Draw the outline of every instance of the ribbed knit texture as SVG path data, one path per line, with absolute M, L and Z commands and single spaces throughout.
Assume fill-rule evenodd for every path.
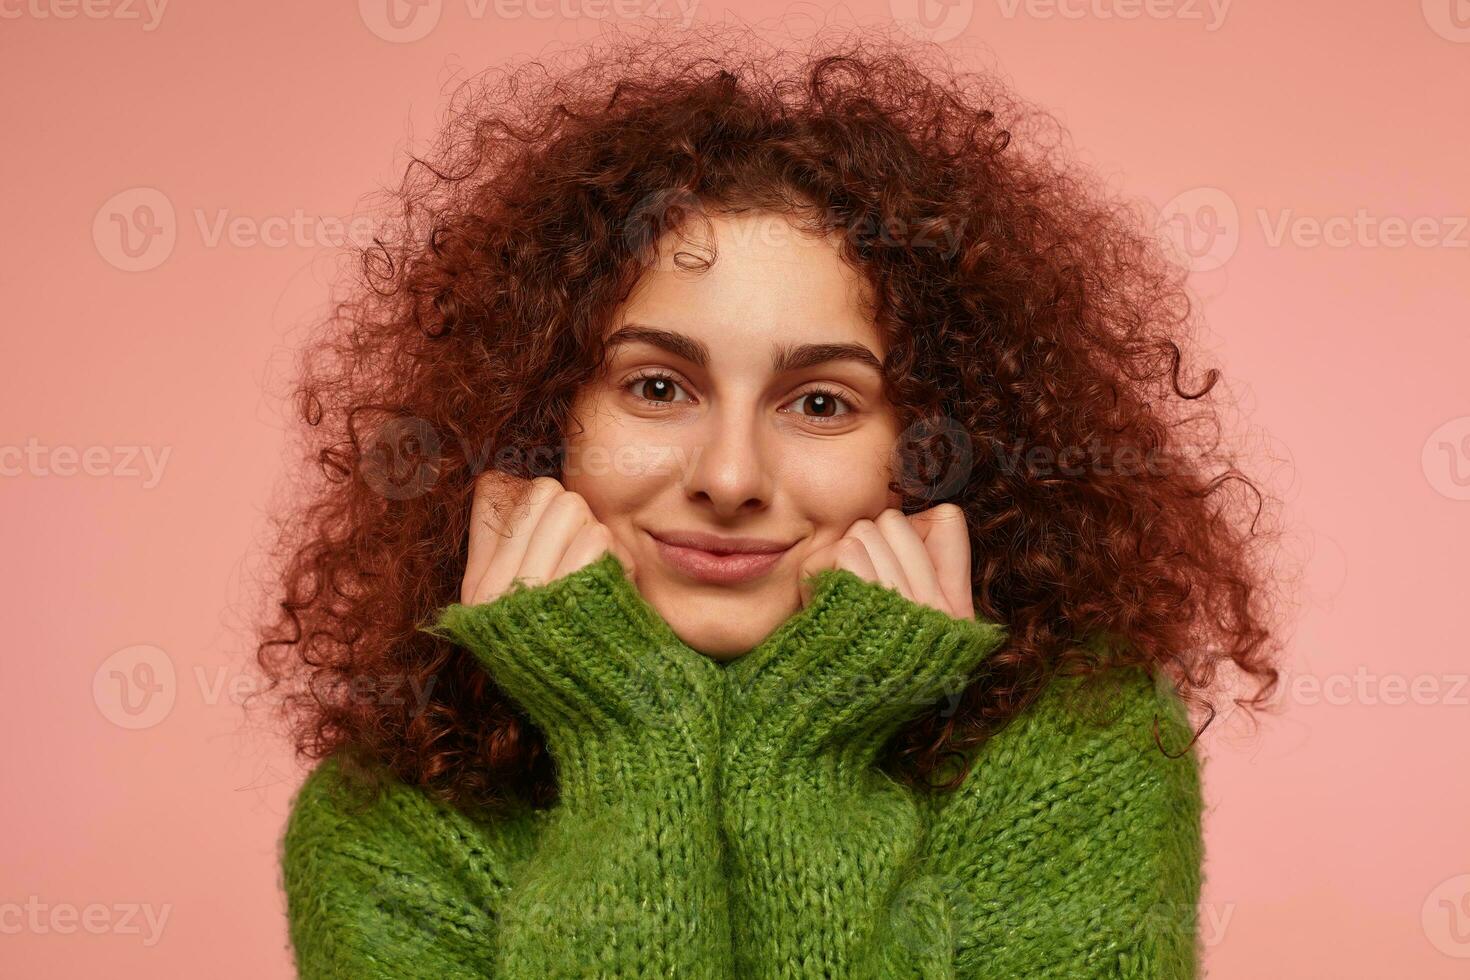
M 1178 695 L 1140 670 L 1119 671 L 1107 691 L 1108 724 L 1099 728 L 1082 717 L 1074 679 L 1057 679 L 1008 727 L 980 747 L 960 789 L 931 797 L 894 782 L 874 766 L 888 736 L 937 702 L 952 706 L 975 667 L 1005 640 L 999 625 L 953 618 L 841 569 L 816 575 L 811 602 L 746 655 L 720 665 L 679 641 L 610 555 L 545 586 L 517 586 L 491 604 L 446 606 L 431 631 L 465 646 L 541 728 L 557 767 L 561 797 L 551 809 L 467 814 L 398 782 L 368 808 L 357 807 L 334 758 L 320 763 L 297 794 L 281 850 L 291 939 L 301 977 L 542 977 L 1095 978 L 1192 980 L 1197 974 L 1196 912 L 1202 863 L 1200 779 L 1194 749 L 1170 759 L 1153 744 L 1155 717 L 1165 746 L 1177 754 L 1191 735 Z

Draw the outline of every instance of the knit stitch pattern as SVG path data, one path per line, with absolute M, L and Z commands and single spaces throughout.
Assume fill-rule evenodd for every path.
M 560 796 L 553 807 L 465 812 L 398 781 L 376 800 L 357 799 L 334 757 L 321 761 L 296 794 L 281 849 L 291 943 L 302 978 L 600 977 L 901 978 L 1195 980 L 1198 960 L 1196 917 L 1202 862 L 1200 773 L 1183 706 L 1171 688 L 1137 669 L 1119 670 L 1084 703 L 1075 678 L 1058 678 L 1008 726 L 973 752 L 969 774 L 954 792 L 927 795 L 893 781 L 874 765 L 885 742 L 905 722 L 939 703 L 952 705 L 973 672 L 1006 638 L 1000 624 L 954 618 L 842 569 L 817 573 L 809 603 L 745 656 L 723 665 L 684 645 L 639 593 L 616 558 L 609 553 L 575 573 L 539 586 L 520 583 L 491 603 L 447 606 L 427 630 L 464 646 L 542 730 L 557 771 Z M 1169 754 L 1154 745 L 1155 722 Z M 1099 725 L 1087 707 L 1107 709 Z

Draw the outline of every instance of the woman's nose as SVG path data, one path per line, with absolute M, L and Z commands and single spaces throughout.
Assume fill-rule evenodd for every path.
M 770 434 L 762 431 L 755 407 L 725 407 L 709 413 L 698 428 L 700 440 L 692 454 L 692 462 L 685 479 L 685 492 L 692 499 L 703 500 L 721 516 L 733 516 L 743 510 L 759 509 L 769 503 L 776 474 L 769 462 Z

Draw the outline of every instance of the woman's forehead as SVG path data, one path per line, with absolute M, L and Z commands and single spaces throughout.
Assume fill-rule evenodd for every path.
M 672 329 L 701 338 L 712 348 L 752 343 L 763 348 L 781 345 L 857 342 L 875 346 L 881 341 L 867 311 L 868 282 L 842 258 L 836 241 L 804 232 L 780 215 L 763 212 L 710 219 L 665 237 L 660 247 L 661 259 L 647 270 L 615 319 L 618 327 L 633 321 Z

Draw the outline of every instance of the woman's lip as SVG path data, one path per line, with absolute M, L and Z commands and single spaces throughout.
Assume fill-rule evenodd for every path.
M 662 559 L 674 569 L 691 578 L 711 584 L 733 584 L 750 580 L 766 573 L 780 561 L 790 548 L 775 552 L 761 553 L 737 553 L 718 555 L 703 550 L 670 544 L 650 534 Z

